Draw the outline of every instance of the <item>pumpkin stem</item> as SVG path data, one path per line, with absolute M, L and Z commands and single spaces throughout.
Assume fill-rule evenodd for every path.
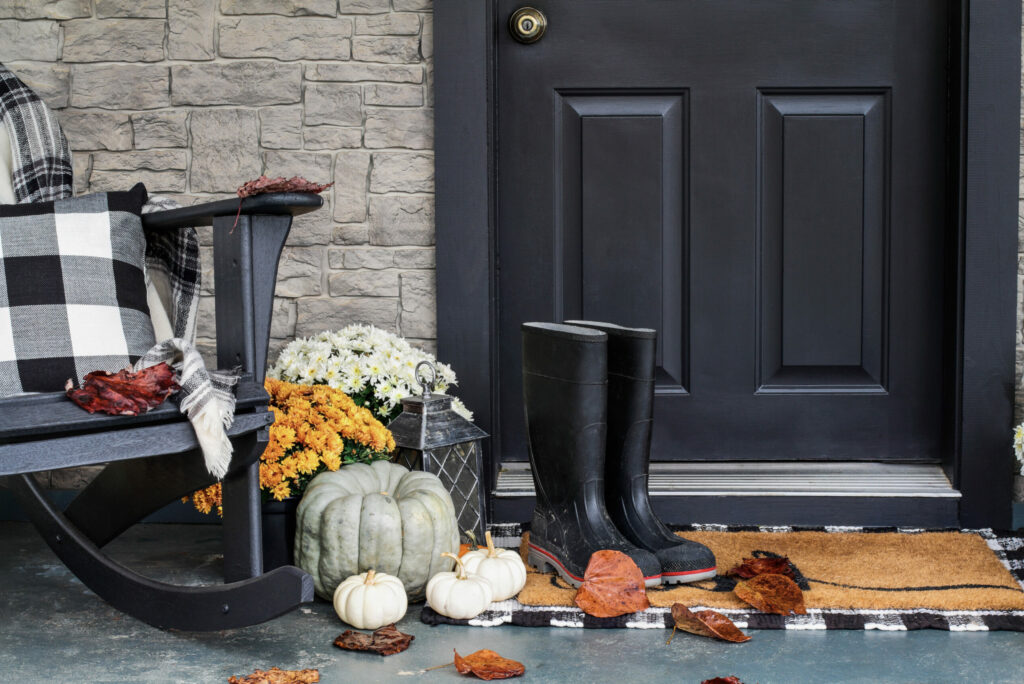
M 449 557 L 455 560 L 457 567 L 457 579 L 462 580 L 468 579 L 463 562 L 457 555 L 447 552 L 443 552 L 439 555 Z
M 367 571 L 365 580 L 364 581 L 364 585 L 369 585 L 373 583 L 375 575 L 375 569 L 371 569 Z
M 485 538 L 488 551 L 488 557 L 492 558 L 498 556 L 497 551 L 492 538 L 491 532 L 489 530 L 485 532 Z

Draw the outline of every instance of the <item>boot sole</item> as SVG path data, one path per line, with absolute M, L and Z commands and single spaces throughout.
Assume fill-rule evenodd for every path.
M 583 581 L 583 577 L 578 577 L 568 572 L 554 554 L 529 542 L 528 549 L 527 562 L 541 573 L 555 571 L 562 579 L 575 588 L 579 588 Z M 644 577 L 645 586 L 649 588 L 661 585 L 663 576 L 662 574 Z
M 700 581 L 713 578 L 717 575 L 717 566 L 701 570 L 672 573 L 662 573 L 662 582 L 665 584 L 680 584 Z

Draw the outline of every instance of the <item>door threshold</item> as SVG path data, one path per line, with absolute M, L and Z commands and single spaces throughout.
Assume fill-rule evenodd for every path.
M 788 524 L 811 525 L 909 525 L 935 527 L 956 526 L 960 495 L 937 464 L 903 464 L 860 462 L 663 462 L 651 464 L 650 491 L 655 510 L 669 523 Z M 526 521 L 532 512 L 534 489 L 529 462 L 506 462 L 501 469 L 492 496 L 493 517 L 497 521 Z

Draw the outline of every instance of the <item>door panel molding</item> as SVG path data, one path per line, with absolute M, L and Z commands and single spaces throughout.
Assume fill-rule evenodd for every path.
M 957 248 L 949 258 L 949 288 L 958 304 L 946 334 L 949 350 L 946 374 L 951 390 L 945 407 L 945 470 L 961 494 L 960 525 L 1004 527 L 1010 523 L 1012 460 L 1011 434 L 1014 382 L 1020 75 L 1020 0 L 960 0 L 950 11 L 950 176 L 953 180 L 948 204 Z M 492 434 L 484 479 L 489 491 L 493 490 L 502 455 L 496 452 L 498 419 L 497 320 L 495 245 L 494 80 L 494 46 L 508 17 L 495 17 L 495 3 L 478 0 L 435 0 L 435 69 L 436 227 L 439 358 L 451 364 L 460 375 L 459 394 L 476 413 L 478 423 Z M 557 40 L 555 32 L 544 40 Z
M 689 374 L 688 349 L 688 222 L 688 90 L 563 89 L 555 92 L 555 164 L 553 264 L 553 320 L 615 320 L 634 327 L 650 327 L 660 330 L 657 355 L 658 393 L 686 394 Z M 620 271 L 638 263 L 649 265 L 642 279 Z M 606 279 L 617 283 L 612 292 L 598 286 Z M 590 176 L 584 179 L 583 169 L 590 169 Z M 604 277 L 593 277 L 596 270 Z
M 758 324 L 758 393 L 885 393 L 888 355 L 888 259 L 891 137 L 889 89 L 802 89 L 763 89 L 758 92 Z M 820 149 L 834 150 L 834 154 L 820 155 Z

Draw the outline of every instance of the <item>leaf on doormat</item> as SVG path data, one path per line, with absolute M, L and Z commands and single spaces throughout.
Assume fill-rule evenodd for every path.
M 785 557 L 767 557 L 763 558 L 744 558 L 742 563 L 727 571 L 726 576 L 735 576 L 745 579 L 749 579 L 762 574 L 780 574 L 795 580 L 796 578 L 789 559 Z
M 583 582 L 579 588 L 574 600 L 576 605 L 588 615 L 605 618 L 618 616 L 643 610 L 649 607 L 643 573 L 631 558 L 624 553 L 612 550 L 600 550 L 592 554 L 585 572 Z
M 315 669 L 293 670 L 283 670 L 273 666 L 269 671 L 255 670 L 252 674 L 237 677 L 233 676 L 228 678 L 228 684 L 314 684 L 320 681 L 319 671 Z
M 763 612 L 783 615 L 798 614 L 806 614 L 802 591 L 792 579 L 779 574 L 762 574 L 745 581 L 738 582 L 734 590 L 735 595 L 758 610 Z
M 488 680 L 512 678 L 524 674 L 525 668 L 523 664 L 517 661 L 505 658 L 491 650 L 483 649 L 462 657 L 454 650 L 454 663 L 457 670 L 460 674 L 474 674 L 478 679 Z
M 347 630 L 333 641 L 335 646 L 347 650 L 369 651 L 377 653 L 382 656 L 392 655 L 407 650 L 415 637 L 398 631 L 393 623 L 375 630 L 372 634 L 367 634 L 353 630 Z
M 737 677 L 733 676 L 727 676 L 725 677 L 717 677 L 703 681 L 701 684 L 743 684 Z
M 701 636 L 716 638 L 731 642 L 738 643 L 749 641 L 751 637 L 743 633 L 729 618 L 713 610 L 691 611 L 684 605 L 676 602 L 671 608 L 671 613 L 676 627 L 686 632 Z
M 175 383 L 173 370 L 165 363 L 161 363 L 134 373 L 127 368 L 117 372 L 95 371 L 86 375 L 80 388 L 75 390 L 73 380 L 68 379 L 65 386 L 66 394 L 73 402 L 90 413 L 100 412 L 112 415 L 123 415 L 134 416 L 146 412 L 162 403 L 179 386 Z
M 331 187 L 335 183 L 320 184 L 309 181 L 299 176 L 295 176 L 289 179 L 282 177 L 270 178 L 262 174 L 259 178 L 246 182 L 238 188 L 237 195 L 241 198 L 249 197 L 260 194 L 280 192 L 319 193 Z

